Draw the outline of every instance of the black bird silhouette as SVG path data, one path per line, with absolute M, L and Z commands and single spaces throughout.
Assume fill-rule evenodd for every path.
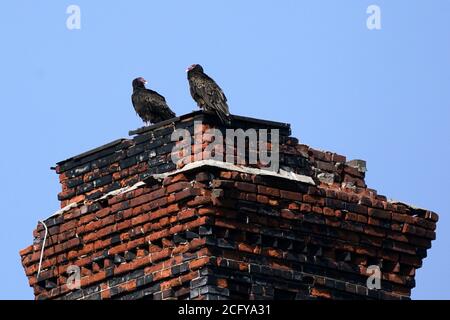
M 230 124 L 231 118 L 227 103 L 227 99 L 221 88 L 217 84 L 214 80 L 204 73 L 202 66 L 198 64 L 192 64 L 187 70 L 187 77 L 189 81 L 191 97 L 197 102 L 199 107 L 206 111 L 214 112 L 219 118 L 223 124 Z
M 144 78 L 140 77 L 133 80 L 132 84 L 133 88 L 133 93 L 131 97 L 134 108 L 136 112 L 147 125 L 151 123 L 156 123 L 173 118 L 177 115 L 173 112 L 167 104 L 165 98 L 161 95 L 155 91 L 146 88 L 145 85 L 147 82 Z

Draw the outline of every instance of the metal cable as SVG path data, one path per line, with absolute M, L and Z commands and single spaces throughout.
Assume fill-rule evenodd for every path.
M 44 240 L 43 240 L 40 257 L 39 264 L 38 268 L 37 279 L 39 279 L 39 277 L 41 270 L 42 261 L 45 247 L 47 235 L 48 233 L 48 229 L 46 225 L 43 221 L 37 221 L 40 223 L 44 226 L 45 230 Z

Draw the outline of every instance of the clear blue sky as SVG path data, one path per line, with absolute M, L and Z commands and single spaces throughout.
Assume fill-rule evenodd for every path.
M 58 208 L 57 194 L 60 189 L 57 175 L 48 169 L 58 161 L 121 137 L 141 125 L 130 104 L 131 80 L 138 76 L 146 77 L 151 87 L 163 94 L 176 112 L 182 114 L 197 109 L 190 97 L 184 70 L 191 63 L 202 63 L 206 71 L 216 79 L 227 94 L 232 113 L 292 123 L 294 135 L 308 145 L 368 161 L 367 183 L 381 194 L 436 211 L 440 216 L 436 240 L 416 278 L 417 286 L 413 291 L 413 299 L 450 298 L 450 259 L 449 255 L 450 235 L 449 169 L 450 113 L 450 0 L 382 0 L 237 1 L 181 1 L 32 1 L 8 0 L 0 4 L 0 92 L 2 149 L 0 159 L 2 208 L 0 234 L 0 298 L 33 299 L 17 253 L 32 242 L 32 232 L 39 219 L 47 217 Z M 383 29 L 370 32 L 366 26 L 366 8 L 372 4 L 380 5 Z M 81 7 L 81 30 L 67 30 L 66 25 L 66 7 L 75 3 Z

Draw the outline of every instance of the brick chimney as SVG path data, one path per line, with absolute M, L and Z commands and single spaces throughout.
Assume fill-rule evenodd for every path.
M 130 132 L 131 139 L 121 139 L 58 163 L 56 168 L 62 187 L 58 196 L 62 209 L 38 223 L 33 244 L 20 251 L 23 266 L 36 299 L 342 299 L 408 299 L 415 284 L 415 270 L 420 268 L 435 235 L 438 217 L 435 213 L 399 202 L 391 201 L 365 185 L 366 162 L 360 160 L 347 161 L 343 155 L 312 149 L 291 136 L 290 125 L 281 123 L 235 116 L 231 127 L 244 129 L 267 129 L 272 140 L 266 144 L 273 152 L 275 131 L 279 131 L 279 171 L 270 171 L 259 162 L 243 165 L 196 157 L 203 154 L 212 141 L 207 129 L 217 129 L 226 134 L 225 129 L 208 114 L 194 112 L 162 123 Z M 193 141 L 200 141 L 200 146 L 184 157 L 185 162 L 176 164 L 170 160 L 180 142 L 172 141 L 171 134 L 177 129 L 186 129 Z M 263 146 L 247 144 L 246 158 Z

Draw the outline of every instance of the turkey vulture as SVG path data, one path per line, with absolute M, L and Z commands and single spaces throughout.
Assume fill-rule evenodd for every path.
M 144 78 L 140 77 L 133 80 L 132 84 L 133 88 L 133 93 L 131 97 L 134 108 L 136 112 L 146 124 L 153 123 L 157 123 L 165 120 L 170 119 L 175 117 L 175 114 L 168 106 L 164 97 L 155 91 L 146 88 L 145 85 L 147 82 Z
M 189 81 L 191 97 L 197 102 L 198 106 L 206 111 L 214 112 L 223 124 L 230 124 L 231 119 L 227 103 L 227 99 L 221 88 L 216 83 L 214 80 L 204 73 L 202 66 L 198 64 L 192 64 L 187 70 L 187 76 Z

